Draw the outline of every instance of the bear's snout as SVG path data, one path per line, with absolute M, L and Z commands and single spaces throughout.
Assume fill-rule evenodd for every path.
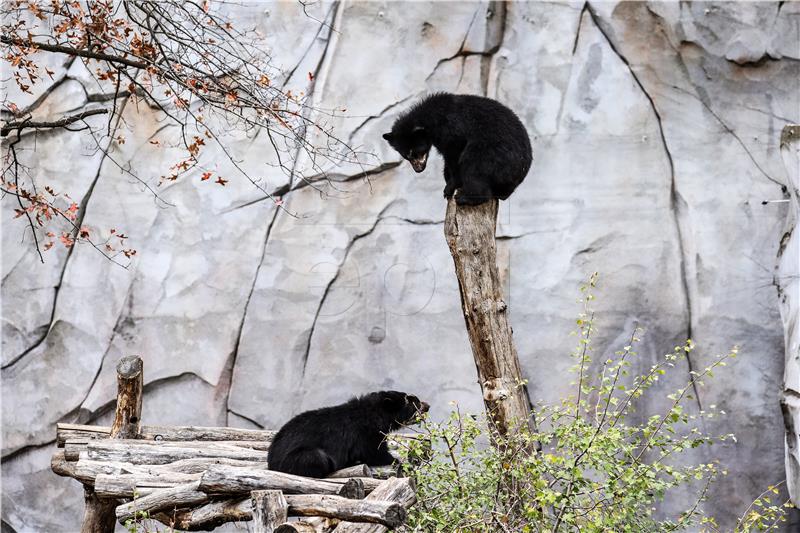
M 426 153 L 419 157 L 415 158 L 409 159 L 409 161 L 416 173 L 420 173 L 425 170 L 427 161 L 428 154 Z
M 421 401 L 420 403 L 419 412 L 423 414 L 428 412 L 430 408 L 430 406 L 427 402 Z

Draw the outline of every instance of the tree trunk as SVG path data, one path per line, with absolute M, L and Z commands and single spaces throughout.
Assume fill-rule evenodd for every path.
M 117 366 L 118 394 L 114 422 L 109 433 L 110 439 L 123 438 L 135 438 L 138 434 L 140 423 L 142 403 L 143 373 L 143 362 L 138 356 L 130 356 L 122 359 Z M 103 500 L 97 497 L 92 487 L 85 485 L 85 502 L 84 517 L 80 533 L 113 533 L 115 526 L 115 511 L 118 501 L 113 499 Z
M 444 228 L 446 239 L 452 255 L 459 284 L 462 307 L 487 413 L 500 435 L 505 435 L 515 427 L 527 425 L 533 429 L 533 422 L 508 319 L 496 262 L 495 236 L 498 201 L 494 200 L 475 206 L 458 206 L 452 197 L 448 202 Z

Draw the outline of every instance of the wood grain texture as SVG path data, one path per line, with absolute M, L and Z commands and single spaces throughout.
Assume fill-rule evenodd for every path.
M 273 533 L 277 527 L 288 519 L 288 504 L 283 494 L 280 490 L 260 490 L 251 492 L 250 501 L 252 511 L 253 533 Z
M 397 503 L 406 510 L 416 502 L 416 497 L 412 481 L 408 478 L 391 478 L 382 482 L 364 501 L 377 501 Z M 334 530 L 335 533 L 385 533 L 389 528 L 382 524 L 354 522 L 350 521 L 346 521 L 340 523 Z

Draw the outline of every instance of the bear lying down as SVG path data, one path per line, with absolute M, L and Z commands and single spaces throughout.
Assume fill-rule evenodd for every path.
M 377 466 L 391 464 L 394 460 L 388 449 L 385 439 L 386 434 L 416 422 L 429 409 L 429 405 L 412 395 L 396 391 L 381 391 L 354 398 L 343 404 L 304 412 L 291 419 L 278 431 L 269 448 L 268 469 L 304 476 L 322 478 L 337 470 L 360 464 Z

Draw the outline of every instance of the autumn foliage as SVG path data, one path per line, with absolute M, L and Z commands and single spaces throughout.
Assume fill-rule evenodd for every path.
M 85 240 L 111 259 L 120 254 L 130 258 L 136 251 L 125 247 L 121 233 L 108 229 L 101 233 L 83 226 L 83 208 L 66 195 L 33 182 L 16 149 L 21 139 L 40 130 L 58 128 L 88 134 L 108 158 L 112 143 L 125 144 L 125 135 L 111 133 L 127 104 L 145 104 L 179 127 L 177 146 L 185 154 L 164 169 L 156 183 L 150 183 L 126 169 L 128 176 L 141 181 L 147 192 L 157 196 L 160 184 L 195 177 L 199 182 L 224 186 L 233 178 L 244 178 L 280 205 L 279 198 L 264 186 L 263 179 L 246 171 L 225 146 L 224 135 L 232 130 L 261 132 L 275 154 L 274 165 L 292 178 L 311 180 L 326 176 L 324 169 L 341 162 L 359 163 L 359 154 L 335 136 L 324 120 L 328 113 L 312 108 L 308 94 L 286 88 L 286 73 L 275 67 L 264 43 L 270 38 L 232 23 L 222 2 L 171 0 L 164 1 L 62 0 L 39 1 L 7 0 L 2 9 L 3 62 L 20 92 L 33 95 L 38 84 L 51 84 L 56 74 L 41 61 L 45 53 L 63 56 L 65 61 L 81 61 L 103 90 L 97 101 L 104 107 L 85 110 L 78 114 L 55 118 L 36 116 L 39 99 L 28 98 L 26 107 L 5 95 L 0 105 L 3 116 L 2 136 L 6 138 L 2 182 L 3 198 L 17 203 L 15 215 L 27 221 L 39 255 L 59 242 L 68 247 Z M 199 155 L 211 142 L 217 145 L 233 165 L 236 175 L 222 176 L 200 166 Z M 49 223 L 57 219 L 67 223 L 66 231 L 50 231 Z M 87 120 L 89 116 L 107 114 L 104 126 Z M 305 159 L 302 173 L 295 164 L 299 157 Z M 149 142 L 159 145 L 166 141 L 155 138 Z M 314 82 L 314 73 L 308 73 L 309 84 Z

